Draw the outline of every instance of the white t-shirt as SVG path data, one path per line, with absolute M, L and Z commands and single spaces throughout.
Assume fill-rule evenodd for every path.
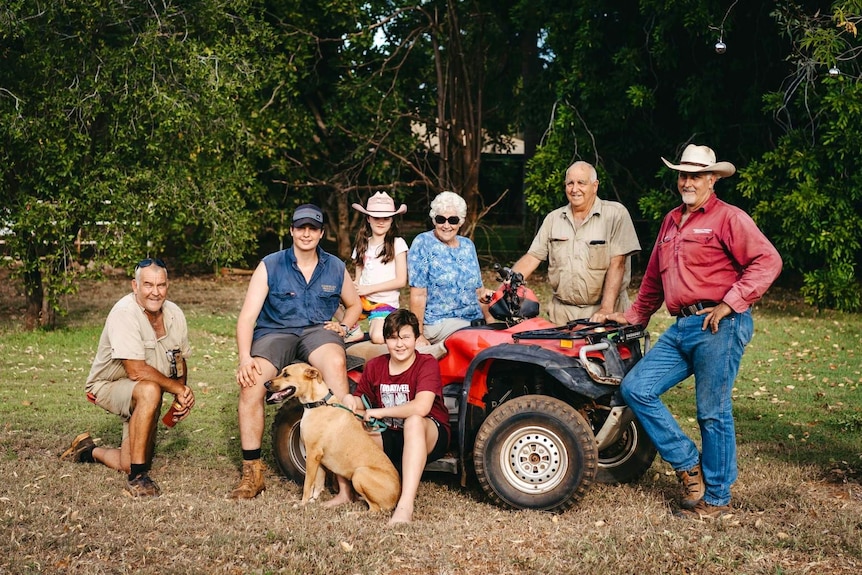
M 372 285 L 396 279 L 396 263 L 394 259 L 385 264 L 381 262 L 379 253 L 382 249 L 382 244 L 374 245 L 369 245 L 363 258 L 364 262 L 358 285 Z M 384 303 L 396 308 L 400 308 L 400 290 L 389 290 L 366 295 L 368 300 L 377 303 Z M 396 256 L 408 251 L 408 245 L 402 237 L 396 237 L 394 243 Z M 357 255 L 354 248 L 352 258 Z

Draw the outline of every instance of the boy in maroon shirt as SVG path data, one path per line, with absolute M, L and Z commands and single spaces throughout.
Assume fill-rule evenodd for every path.
M 399 309 L 387 316 L 384 323 L 383 333 L 389 354 L 371 359 L 366 364 L 354 394 L 344 398 L 344 404 L 358 413 L 363 413 L 365 421 L 382 420 L 388 424 L 388 428 L 376 436 L 387 455 L 400 470 L 402 477 L 402 492 L 389 524 L 406 523 L 412 520 L 416 492 L 425 465 L 442 457 L 448 449 L 450 430 L 447 411 L 443 399 L 441 378 L 438 363 L 432 355 L 416 353 L 416 341 L 420 334 L 417 316 L 408 310 Z M 366 410 L 360 399 L 364 394 L 372 407 Z

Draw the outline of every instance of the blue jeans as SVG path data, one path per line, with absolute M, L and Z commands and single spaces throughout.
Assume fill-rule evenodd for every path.
M 643 425 L 662 458 L 676 470 L 689 470 L 700 462 L 706 487 L 704 500 L 711 505 L 727 505 L 731 497 L 731 485 L 737 480 L 736 442 L 732 406 L 732 391 L 744 349 L 753 335 L 753 322 L 749 310 L 742 313 L 733 313 L 721 320 L 717 333 L 702 329 L 703 316 L 681 317 L 661 336 L 656 344 L 623 379 L 621 389 L 622 396 Z M 702 443 L 702 456 L 693 441 L 684 434 L 677 422 L 659 397 L 691 375 L 695 376 L 696 408 Z

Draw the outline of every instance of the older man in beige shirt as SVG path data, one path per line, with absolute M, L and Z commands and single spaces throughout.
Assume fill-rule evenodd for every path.
M 586 162 L 578 161 L 566 170 L 565 192 L 569 204 L 550 212 L 543 222 L 527 253 L 516 262 L 512 269 L 528 278 L 543 261 L 548 261 L 548 280 L 554 292 L 548 309 L 550 320 L 559 325 L 576 319 L 593 318 L 626 309 L 629 304 L 627 290 L 631 277 L 630 256 L 641 250 L 630 214 L 621 203 L 599 199 L 597 194 L 599 182 L 594 167 Z

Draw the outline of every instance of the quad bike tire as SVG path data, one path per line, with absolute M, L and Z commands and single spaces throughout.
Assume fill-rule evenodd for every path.
M 642 477 L 651 466 L 658 452 L 639 421 L 635 419 L 630 422 L 618 441 L 598 453 L 598 466 L 595 481 L 606 484 L 617 484 L 634 482 Z
M 305 459 L 305 447 L 301 438 L 300 425 L 303 413 L 303 407 L 296 400 L 289 400 L 280 406 L 275 416 L 271 430 L 273 454 L 277 465 L 283 475 L 296 483 L 303 484 L 306 470 Z
M 480 485 L 487 496 L 498 505 L 515 509 L 530 509 L 560 512 L 572 507 L 581 499 L 594 479 L 598 464 L 598 455 L 592 430 L 581 414 L 571 406 L 557 399 L 540 395 L 526 395 L 507 401 L 490 413 L 478 431 L 473 450 L 474 469 Z

